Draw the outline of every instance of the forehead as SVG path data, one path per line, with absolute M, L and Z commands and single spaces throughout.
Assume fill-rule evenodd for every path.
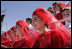
M 16 29 L 21 26 L 17 24 L 15 29 Z
M 35 15 L 31 18 L 39 18 L 39 16 Z
M 71 12 L 68 10 L 66 10 L 62 13 Z
M 20 25 L 16 25 L 15 31 L 16 30 L 17 30 L 19 26 Z

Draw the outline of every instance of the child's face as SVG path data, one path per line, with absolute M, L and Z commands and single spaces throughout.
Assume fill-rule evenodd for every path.
M 41 27 L 45 27 L 45 23 L 44 22 L 41 18 L 37 16 L 33 16 L 32 19 L 32 25 L 36 28 L 34 29 L 38 29 L 36 30 L 43 28 Z
M 63 18 L 69 17 L 71 14 L 72 13 L 68 10 L 65 10 L 63 13 Z

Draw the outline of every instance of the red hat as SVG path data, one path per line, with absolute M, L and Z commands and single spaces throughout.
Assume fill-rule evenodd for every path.
M 56 32 L 60 33 L 62 36 L 64 36 L 63 38 L 65 38 L 65 37 L 68 39 L 71 40 L 71 36 L 70 36 L 71 34 L 70 33 L 72 32 L 67 27 L 65 27 L 65 25 L 62 24 L 60 21 L 56 19 L 56 17 L 53 15 L 47 9 L 44 8 L 41 8 L 42 7 L 38 8 L 34 11 L 32 16 L 36 15 L 38 16 L 48 25 L 52 28 L 52 30 L 56 31 Z M 64 36 L 65 35 L 65 36 Z
M 24 35 L 28 34 L 28 30 L 27 29 L 28 25 L 25 21 L 21 20 L 17 21 L 16 25 L 19 25 L 21 28 L 20 29 L 23 34 Z
M 47 9 L 40 7 L 38 8 L 34 11 L 32 16 L 37 15 L 38 16 L 43 20 L 45 18 L 47 18 L 43 21 L 46 22 L 48 18 L 47 16 L 52 15 Z
M 7 36 L 8 31 L 5 32 L 6 36 Z
M 8 34 L 11 35 L 10 32 L 11 34 L 11 30 L 7 30 L 9 31 L 6 33 L 10 33 Z
M 24 26 L 28 26 L 28 25 L 25 21 L 21 20 L 17 21 L 16 25 L 22 26 L 26 27 Z
M 5 33 L 1 35 L 1 38 L 4 38 L 4 35 Z
M 14 26 L 10 29 L 14 31 L 15 31 L 16 26 Z
M 58 4 L 62 7 L 60 8 L 63 8 L 71 6 L 72 5 L 66 5 L 63 3 L 59 2 Z

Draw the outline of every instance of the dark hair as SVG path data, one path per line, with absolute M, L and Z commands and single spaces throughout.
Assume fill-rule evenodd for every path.
M 50 11 L 52 8 L 53 7 L 50 7 L 46 10 Z
M 51 13 L 55 13 L 55 11 L 51 8 L 53 7 L 49 7 L 47 10 Z
M 62 12 L 62 8 L 60 6 L 60 12 Z
M 58 3 L 56 2 L 51 5 L 53 6 L 57 4 Z
M 30 18 L 26 18 L 26 22 L 29 21 L 31 22 L 29 23 L 32 23 L 32 19 Z
M 63 9 L 62 12 L 66 11 L 64 10 L 70 10 L 68 9 Z
M 43 13 L 47 14 L 44 9 L 39 9 L 39 11 L 43 12 Z
M 62 12 L 62 8 L 60 4 L 59 4 L 56 6 L 60 8 L 60 12 Z
M 46 24 L 45 25 L 48 29 L 48 25 Z
M 55 13 L 55 11 L 50 11 L 51 13 Z

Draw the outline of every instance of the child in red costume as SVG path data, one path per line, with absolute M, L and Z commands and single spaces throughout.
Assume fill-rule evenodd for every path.
M 16 26 L 16 34 L 20 35 L 19 36 L 19 41 L 18 39 L 15 43 L 14 41 L 14 46 L 13 44 L 14 48 L 30 48 L 32 43 L 33 43 L 34 40 L 37 36 L 39 34 L 34 32 L 34 30 L 30 28 L 30 30 L 27 23 L 22 20 L 18 20 L 20 21 L 17 21 Z M 35 35 L 31 32 L 33 32 L 36 34 L 35 37 L 31 37 Z
M 38 8 L 34 12 L 32 17 L 33 20 L 32 21 L 34 24 L 32 25 L 38 30 L 40 31 L 40 33 L 43 33 L 36 40 L 35 43 L 33 44 L 32 48 L 70 48 L 71 47 L 71 35 L 69 34 L 69 32 L 72 32 L 62 24 L 62 25 L 60 21 L 57 20 L 54 16 L 54 15 L 51 14 L 50 12 L 43 8 Z M 40 29 L 36 28 L 39 27 L 40 28 L 38 25 L 40 24 L 40 25 L 42 25 L 42 23 L 44 24 L 45 23 L 50 26 L 52 29 L 51 31 L 45 31 L 45 29 L 42 30 L 42 32 L 41 31 Z M 38 19 L 35 18 L 38 17 Z M 41 19 L 41 20 L 40 20 Z M 37 20 L 38 20 L 38 21 Z M 40 23 L 41 22 L 41 23 Z M 44 26 L 44 25 L 43 25 Z M 44 31 L 43 30 L 44 30 Z

